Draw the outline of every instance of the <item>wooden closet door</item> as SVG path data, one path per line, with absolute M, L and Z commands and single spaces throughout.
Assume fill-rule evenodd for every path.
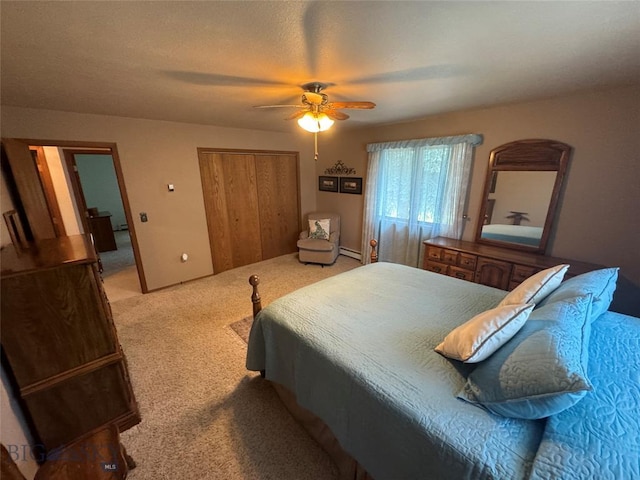
M 286 154 L 268 155 L 258 154 L 256 159 L 257 194 L 258 198 L 260 223 L 260 235 L 262 247 L 263 260 L 294 252 L 297 250 L 296 244 L 300 230 L 299 216 L 298 167 L 298 156 L 294 154 Z
M 205 152 L 201 151 L 199 157 L 201 176 L 214 271 L 216 274 L 229 269 L 257 262 L 263 259 L 260 238 L 260 221 L 258 211 L 255 162 L 254 155 Z

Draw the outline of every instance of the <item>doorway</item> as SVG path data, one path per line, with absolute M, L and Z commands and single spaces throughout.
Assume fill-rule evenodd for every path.
M 110 152 L 64 148 L 63 152 L 66 166 L 70 179 L 70 184 L 80 216 L 83 230 L 92 234 L 96 248 L 100 255 L 103 268 L 102 277 L 109 297 L 115 300 L 142 292 L 137 278 L 136 265 L 132 243 L 113 158 Z
M 116 145 L 111 143 L 3 139 L 3 146 L 12 145 L 12 153 L 21 153 L 20 149 L 24 148 L 26 152 L 37 150 L 38 155 L 45 159 L 48 169 L 45 180 L 41 168 L 37 168 L 40 182 L 48 203 L 58 203 L 54 209 L 49 206 L 47 213 L 55 224 L 61 224 L 60 231 L 68 235 L 92 233 L 104 269 L 103 276 L 105 289 L 111 301 L 148 292 L 143 271 L 134 227 Z M 61 236 L 57 229 L 54 235 L 47 236 Z

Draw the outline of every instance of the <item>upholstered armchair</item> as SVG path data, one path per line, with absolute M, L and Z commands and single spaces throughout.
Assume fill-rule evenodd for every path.
M 311 213 L 308 215 L 307 230 L 301 231 L 297 245 L 299 252 L 299 261 L 305 263 L 317 263 L 323 265 L 330 265 L 334 263 L 339 253 L 340 225 L 340 216 L 334 213 Z

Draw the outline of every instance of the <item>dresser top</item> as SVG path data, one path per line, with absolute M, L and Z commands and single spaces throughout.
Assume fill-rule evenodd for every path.
M 571 273 L 576 275 L 605 267 L 600 265 L 563 258 L 547 256 L 528 252 L 521 252 L 505 248 L 479 244 L 478 243 L 441 237 L 430 239 L 422 242 L 427 245 L 453 249 L 476 255 L 509 262 L 543 269 L 562 264 L 569 264 Z
M 56 267 L 65 264 L 89 263 L 96 262 L 98 257 L 88 235 L 73 235 L 36 241 L 31 243 L 28 249 L 16 249 L 14 245 L 9 245 L 1 250 L 1 277 L 7 277 L 20 274 L 28 273 L 32 271 Z

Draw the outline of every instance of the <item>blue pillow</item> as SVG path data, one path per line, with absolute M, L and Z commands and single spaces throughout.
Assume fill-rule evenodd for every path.
M 536 419 L 548 417 L 574 405 L 592 388 L 587 376 L 588 350 L 591 324 L 588 320 L 591 306 L 591 294 L 557 301 L 533 311 L 522 329 L 509 341 L 472 371 L 458 397 L 469 402 L 485 408 L 491 412 L 507 417 L 527 419 Z
M 538 306 L 543 306 L 561 300 L 581 295 L 592 294 L 593 298 L 592 303 L 592 308 L 589 321 L 593 321 L 607 311 L 612 301 L 616 286 L 618 275 L 618 268 L 607 268 L 593 271 L 570 278 L 564 282 L 548 296 L 544 300 L 540 302 Z

